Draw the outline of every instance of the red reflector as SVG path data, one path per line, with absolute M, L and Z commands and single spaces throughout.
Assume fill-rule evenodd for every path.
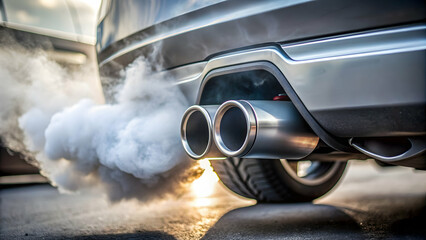
M 276 101 L 290 101 L 290 97 L 289 99 L 288 95 L 281 94 L 279 95 L 274 97 L 273 100 Z

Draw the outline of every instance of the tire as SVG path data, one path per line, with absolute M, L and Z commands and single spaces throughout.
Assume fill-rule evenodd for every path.
M 309 174 L 304 177 L 298 177 L 295 171 L 290 170 L 288 166 L 298 162 L 292 162 L 284 160 L 244 159 L 238 158 L 230 158 L 222 160 L 210 160 L 211 164 L 217 174 L 224 185 L 232 191 L 244 197 L 256 200 L 263 203 L 277 203 L 306 202 L 311 201 L 323 195 L 333 188 L 343 174 L 346 166 L 346 162 L 312 162 L 312 167 L 315 163 L 318 169 Z

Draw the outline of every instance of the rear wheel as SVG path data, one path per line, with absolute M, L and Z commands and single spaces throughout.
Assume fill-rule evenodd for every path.
M 329 191 L 338 181 L 342 175 L 346 166 L 346 162 L 334 162 L 300 161 L 275 160 L 253 159 L 229 158 L 222 160 L 212 160 L 211 163 L 215 171 L 225 186 L 234 192 L 244 197 L 254 199 L 260 202 L 301 202 L 310 201 L 323 195 Z

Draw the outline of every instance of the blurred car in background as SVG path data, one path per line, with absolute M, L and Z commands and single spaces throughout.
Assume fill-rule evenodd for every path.
M 50 59 L 57 62 L 67 68 L 75 68 L 96 63 L 95 43 L 96 19 L 101 0 L 0 0 L 0 45 L 13 47 L 16 43 L 28 49 L 41 49 L 45 51 Z M 23 174 L 33 174 L 38 173 L 38 169 L 26 163 L 21 154 L 6 148 L 2 143 L 0 137 L 0 176 Z
M 4 36 L 6 31 L 10 34 L 22 45 L 31 48 L 42 48 L 46 50 L 51 58 L 62 63 L 67 64 L 81 65 L 96 59 L 94 50 L 96 17 L 100 2 L 100 0 L 85 1 L 83 0 L 37 0 L 33 1 L 19 0 L 0 0 L 0 30 Z
M 347 160 L 373 158 L 385 165 L 395 165 L 426 169 L 425 150 L 426 122 L 426 24 L 426 8 L 423 0 L 394 1 L 368 0 L 355 1 L 345 0 L 312 1 L 306 0 L 278 1 L 223 1 L 219 0 L 201 1 L 180 0 L 176 1 L 103 1 L 100 9 L 96 48 L 102 82 L 107 101 L 112 99 L 107 90 L 119 72 L 138 57 L 143 56 L 165 73 L 172 75 L 193 106 L 183 115 L 181 132 L 183 145 L 188 155 L 196 159 L 215 158 L 211 163 L 224 185 L 239 195 L 263 202 L 287 202 L 310 201 L 328 192 L 338 181 L 343 174 Z

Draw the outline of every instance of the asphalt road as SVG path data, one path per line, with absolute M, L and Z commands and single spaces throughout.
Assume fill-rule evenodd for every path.
M 131 239 L 308 239 L 346 239 L 391 238 L 426 239 L 426 172 L 399 167 L 383 169 L 368 163 L 357 162 L 351 164 L 343 180 L 333 191 L 313 203 L 293 204 L 255 204 L 255 202 L 240 198 L 230 193 L 218 184 L 213 195 L 206 198 L 196 198 L 185 196 L 177 200 L 171 200 L 144 205 L 136 202 L 123 202 L 112 205 L 99 196 L 87 195 L 60 195 L 55 188 L 47 185 L 40 185 L 10 188 L 0 190 L 0 239 L 59 239 L 63 238 L 114 239 L 118 238 Z

